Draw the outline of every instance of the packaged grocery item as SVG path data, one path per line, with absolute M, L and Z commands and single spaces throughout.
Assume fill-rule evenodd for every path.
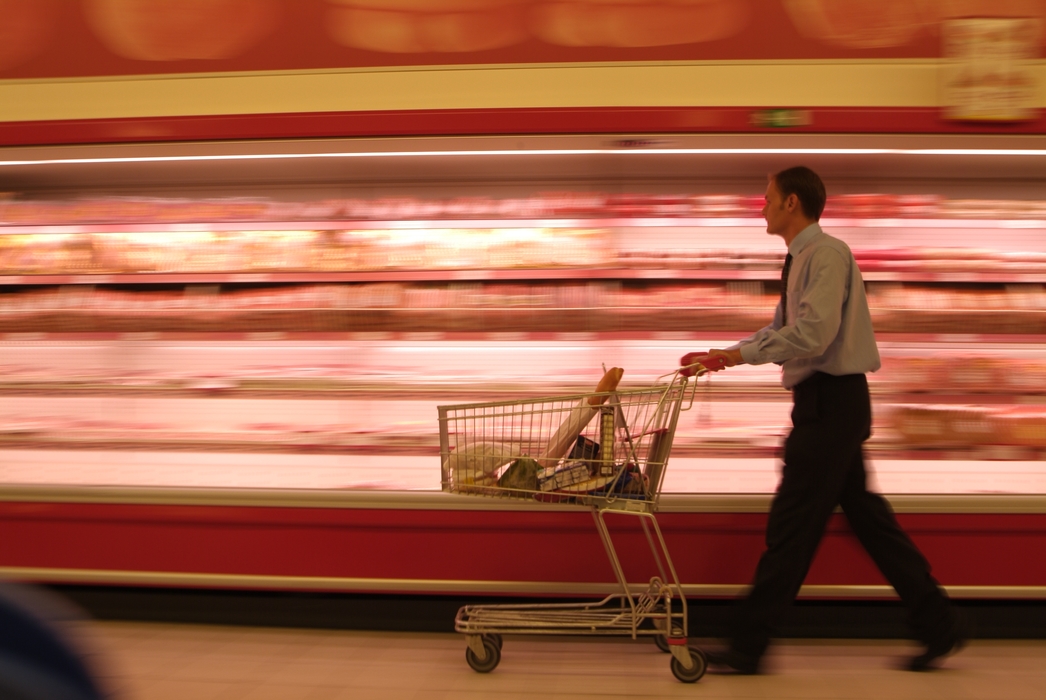
M 693 205 L 694 215 L 711 218 L 744 216 L 750 213 L 750 201 L 741 195 L 723 194 L 698 195 L 693 198 Z
M 980 393 L 991 393 L 997 391 L 1008 369 L 1005 363 L 995 358 L 983 357 L 964 357 L 947 362 L 948 378 L 950 385 L 959 390 Z
M 512 462 L 502 475 L 497 482 L 497 486 L 502 489 L 534 491 L 538 490 L 538 477 L 542 470 L 537 461 L 527 457 L 522 457 Z
M 967 405 L 909 405 L 897 407 L 891 415 L 893 425 L 907 445 L 918 448 L 935 447 L 964 447 L 1005 444 L 1007 439 L 1003 428 L 1004 412 L 991 407 Z
M 598 460 L 601 447 L 599 443 L 584 436 L 579 436 L 576 443 L 569 456 L 571 460 L 585 461 Z
M 829 200 L 830 207 L 826 207 L 825 216 L 830 217 L 855 218 L 891 218 L 897 216 L 898 212 L 897 195 L 876 193 L 867 193 L 863 194 L 848 194 L 838 195 Z
M 1016 360 L 1007 360 L 1007 370 L 1002 373 L 1002 383 L 1001 388 L 1011 392 L 1025 394 L 1039 394 L 1046 393 L 1046 362 L 1035 360 L 1024 361 Z
M 1010 412 L 1003 417 L 1002 423 L 1008 444 L 1027 447 L 1046 448 L 1046 412 L 1039 410 L 1018 409 Z
M 621 497 L 644 498 L 649 494 L 648 480 L 634 464 L 619 466 L 613 475 L 605 476 L 595 476 L 560 488 L 556 490 L 563 493 L 601 495 Z
M 949 444 L 951 439 L 946 410 L 931 405 L 908 405 L 895 407 L 890 416 L 892 426 L 899 434 L 905 444 L 915 447 L 924 447 L 943 446 Z
M 598 474 L 600 468 L 601 460 L 600 454 L 601 450 L 600 443 L 593 440 L 582 435 L 578 437 L 577 441 L 567 458 L 571 462 L 583 462 L 589 470 L 590 474 Z
M 897 212 L 898 216 L 906 218 L 931 219 L 940 216 L 940 208 L 944 198 L 939 195 L 900 195 L 896 196 Z
M 601 415 L 600 432 L 600 449 L 601 455 L 599 475 L 608 476 L 615 474 L 614 456 L 615 452 L 615 406 L 602 406 L 600 410 Z
M 891 358 L 884 362 L 885 379 L 895 384 L 899 389 L 909 392 L 932 392 L 939 391 L 948 386 L 947 379 L 948 372 L 946 362 L 934 357 L 902 357 Z
M 569 462 L 558 468 L 545 468 L 538 476 L 539 490 L 544 491 L 552 491 L 574 485 L 590 478 L 589 465 L 584 462 Z

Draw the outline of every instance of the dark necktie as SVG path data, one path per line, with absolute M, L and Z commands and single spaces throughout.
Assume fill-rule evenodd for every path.
M 781 298 L 780 302 L 782 309 L 782 315 L 783 325 L 787 325 L 788 318 L 787 305 L 787 294 L 788 280 L 790 269 L 792 262 L 792 256 L 789 252 L 786 256 L 781 276 Z

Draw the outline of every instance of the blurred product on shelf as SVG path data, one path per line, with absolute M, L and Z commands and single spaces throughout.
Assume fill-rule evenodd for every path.
M 891 428 L 898 434 L 902 443 L 917 448 L 935 448 L 997 446 L 1023 447 L 1040 449 L 1046 447 L 1046 408 L 1013 406 L 974 406 L 922 404 L 895 406 L 890 413 Z
M 1046 332 L 1046 291 L 1037 286 L 1026 289 L 944 289 L 925 287 L 880 286 L 869 297 L 876 332 L 908 333 L 926 333 L 1037 334 Z
M 0 233 L 0 265 L 6 275 L 117 274 L 152 273 L 283 273 L 472 270 L 564 270 L 584 268 L 716 271 L 774 271 L 782 264 L 778 250 L 703 248 L 699 249 L 641 248 L 616 249 L 615 236 L 606 228 L 534 228 L 512 227 L 479 229 L 435 227 L 412 230 L 389 229 L 355 230 L 186 231 L 70 233 Z M 955 247 L 913 247 L 854 247 L 855 256 L 868 272 L 912 274 L 959 273 L 1007 275 L 1046 273 L 1046 253 Z
M 26 413 L 8 416 L 0 428 L 0 450 L 137 450 L 173 452 L 389 455 L 431 455 L 440 452 L 437 430 L 422 423 L 399 424 L 377 420 L 367 424 L 332 424 L 250 423 L 191 427 L 170 422 L 94 418 L 77 415 L 47 415 Z M 872 455 L 888 459 L 924 459 L 931 454 L 943 459 L 1012 459 L 1041 460 L 1046 454 L 1046 408 L 1039 406 L 984 406 L 960 404 L 893 404 L 879 400 L 876 408 L 884 413 L 883 423 L 875 426 L 869 448 Z M 732 421 L 713 426 L 681 425 L 672 452 L 679 456 L 774 457 L 778 452 L 784 429 L 783 424 L 764 425 L 749 421 Z M 481 487 L 494 485 L 505 467 L 518 456 L 518 446 L 501 449 L 464 450 L 445 466 L 447 475 L 460 485 Z M 582 463 L 589 472 L 598 460 L 569 460 L 562 466 L 573 467 Z M 551 473 L 560 481 L 570 479 L 554 467 Z M 541 482 L 550 477 L 542 472 Z
M 306 427 L 289 424 L 251 424 L 206 428 L 190 428 L 159 422 L 95 419 L 70 416 L 25 416 L 7 421 L 0 429 L 0 449 L 111 450 L 140 450 L 174 452 L 194 451 L 217 453 L 301 453 L 324 454 L 373 454 L 382 455 L 438 453 L 438 436 L 420 431 L 414 426 L 383 425 L 371 426 L 345 425 L 317 425 Z
M 907 357 L 885 358 L 881 381 L 887 382 L 899 392 L 924 393 L 1020 394 L 1034 395 L 1046 393 L 1046 361 L 1006 357 L 993 357 L 969 355 L 953 356 Z
M 667 285 L 648 291 L 626 291 L 611 283 L 564 283 L 556 284 L 458 284 L 416 285 L 392 283 L 345 285 L 306 285 L 213 293 L 154 291 L 131 292 L 82 287 L 22 291 L 0 297 L 0 332 L 224 332 L 413 331 L 466 332 L 532 331 L 583 332 L 630 330 L 732 330 L 751 322 L 773 305 L 772 296 L 744 294 L 717 284 Z
M 420 366 L 358 363 L 288 364 L 258 365 L 248 364 L 218 371 L 202 368 L 183 370 L 152 370 L 129 367 L 116 369 L 85 368 L 79 365 L 64 367 L 18 363 L 0 364 L 0 394 L 54 396 L 122 394 L 187 396 L 211 394 L 284 397 L 400 394 L 406 392 L 480 396 L 496 392 L 531 395 L 535 392 L 577 393 L 590 387 L 578 383 L 574 370 L 544 376 L 541 386 L 534 386 L 529 374 L 508 375 L 503 370 L 494 375 L 484 366 L 432 376 Z M 1003 397 L 1038 396 L 1046 393 L 1046 360 L 1017 357 L 968 355 L 923 357 L 911 355 L 885 356 L 882 369 L 870 377 L 875 398 L 892 401 L 922 394 L 935 396 L 942 401 L 946 396 L 984 399 L 992 395 Z M 777 383 L 749 380 L 719 384 L 705 388 L 715 395 L 731 394 L 754 398 L 779 396 Z M 646 374 L 654 376 L 660 370 L 651 368 Z
M 118 291 L 86 285 L 22 290 L 0 296 L 0 332 L 259 332 L 382 331 L 491 332 L 734 331 L 750 330 L 760 317 L 775 306 L 777 295 L 765 291 L 761 282 L 640 283 L 556 281 L 537 283 L 413 283 L 307 284 L 251 289 L 188 288 L 184 291 Z M 1046 334 L 1046 291 L 1040 287 L 976 290 L 887 286 L 870 289 L 869 300 L 877 333 L 955 333 L 958 329 L 967 334 Z
M 0 267 L 6 275 L 33 275 L 331 273 L 462 270 L 562 270 L 600 268 L 606 271 L 681 270 L 712 276 L 717 271 L 772 272 L 781 266 L 779 251 L 750 246 L 710 247 L 698 236 L 699 247 L 674 245 L 674 234 L 692 227 L 750 224 L 762 205 L 752 197 L 726 194 L 666 195 L 630 193 L 608 194 L 563 191 L 523 198 L 457 197 L 443 200 L 397 197 L 290 202 L 251 198 L 198 199 L 106 198 L 58 201 L 0 198 Z M 852 248 L 863 269 L 872 274 L 916 276 L 933 281 L 933 275 L 957 273 L 1000 277 L 1046 273 L 1046 253 L 1031 250 L 974 248 L 935 233 L 950 220 L 972 222 L 1024 218 L 1017 228 L 1041 229 L 1046 218 L 1046 201 L 947 200 L 936 195 L 861 194 L 836 196 L 826 216 L 837 218 L 836 225 L 883 229 L 883 241 L 855 240 Z M 669 235 L 652 237 L 644 234 L 648 225 L 662 226 Z
M 507 376 L 499 369 L 480 366 L 434 378 L 425 367 L 359 363 L 244 365 L 224 369 L 196 368 L 144 370 L 55 365 L 26 357 L 22 363 L 0 365 L 0 392 L 9 408 L 0 428 L 0 449 L 139 450 L 171 452 L 411 455 L 430 455 L 439 449 L 431 422 L 403 424 L 387 415 L 345 425 L 332 415 L 304 422 L 247 422 L 235 412 L 221 420 L 188 421 L 172 399 L 205 402 L 214 398 L 276 401 L 272 415 L 280 415 L 279 401 L 303 399 L 321 403 L 329 399 L 408 401 L 443 400 L 452 395 L 462 400 L 490 399 L 507 400 L 553 394 L 571 395 L 591 390 L 581 372 L 565 367 L 535 384 L 532 376 Z M 873 386 L 877 409 L 885 420 L 875 428 L 871 451 L 887 459 L 924 459 L 931 454 L 947 459 L 1040 459 L 1046 448 L 1046 407 L 1027 404 L 1045 390 L 1046 362 L 1037 359 L 969 354 L 926 358 L 914 355 L 889 357 Z M 680 455 L 770 458 L 776 453 L 786 418 L 759 413 L 681 422 L 676 448 Z M 465 484 L 480 488 L 496 484 L 497 470 L 510 462 L 496 449 L 477 454 L 464 449 L 455 459 L 467 461 L 447 467 Z M 735 386 L 722 382 L 703 388 L 705 399 L 770 403 L 782 401 L 780 390 L 768 375 L 764 383 Z M 147 419 L 110 413 L 84 414 L 65 398 L 88 397 L 115 405 L 131 395 L 155 402 Z M 570 460 L 598 464 L 599 441 L 593 441 L 591 450 L 570 455 Z M 563 438 L 551 441 L 569 445 L 577 426 L 566 424 Z M 993 396 L 988 405 L 969 405 Z M 31 396 L 31 404 L 18 403 Z
M 474 196 L 440 199 L 399 196 L 367 199 L 358 198 L 291 201 L 251 197 L 210 198 L 204 199 L 128 197 L 83 198 L 70 200 L 0 199 L 0 225 L 13 226 L 99 224 L 160 224 L 238 222 L 351 221 L 416 221 L 484 219 L 503 220 L 557 218 L 758 218 L 763 198 L 736 194 L 697 194 L 609 193 L 559 190 L 522 197 L 501 198 Z M 950 199 L 934 194 L 838 194 L 825 210 L 826 219 L 1046 219 L 1046 200 L 998 200 Z
M 440 399 L 499 400 L 591 391 L 567 357 L 578 348 L 644 346 L 638 358 L 681 335 L 748 332 L 762 325 L 776 304 L 782 252 L 765 243 L 760 198 L 727 193 L 560 191 L 507 196 L 359 196 L 290 202 L 257 197 L 197 198 L 100 197 L 71 200 L 20 199 L 18 194 L 0 196 L 0 334 L 0 341 L 23 354 L 0 365 L 0 393 L 10 407 L 0 425 L 0 447 L 8 450 L 145 451 L 158 453 L 431 456 L 440 450 L 432 421 L 404 423 L 405 415 Z M 870 377 L 879 418 L 869 452 L 885 459 L 1040 459 L 1046 452 L 1046 411 L 1035 405 L 1046 391 L 1046 365 L 1037 349 L 1046 330 L 1045 200 L 952 199 L 934 194 L 865 193 L 834 196 L 825 223 L 843 231 L 865 273 L 876 332 L 891 343 L 882 371 Z M 681 424 L 672 453 L 690 457 L 773 460 L 787 419 L 778 385 L 757 375 L 706 387 L 716 413 L 697 411 Z M 485 346 L 472 348 L 479 360 L 434 373 L 389 353 L 353 355 L 358 341 L 402 349 L 408 336 L 435 345 L 553 342 L 554 368 L 535 382 L 533 372 L 489 359 Z M 182 407 L 235 402 L 272 405 L 264 415 L 230 413 L 211 424 L 185 419 Z M 462 467 L 456 477 L 475 489 L 492 488 L 507 464 L 495 455 Z M 535 488 L 569 489 L 590 457 L 570 456 Z M 284 343 L 339 348 L 316 363 L 275 350 Z M 294 424 L 282 401 L 306 401 L 320 407 L 314 422 Z M 149 403 L 140 418 L 81 406 L 127 403 Z M 374 405 L 374 414 L 339 423 L 344 401 Z M 201 354 L 171 370 L 157 358 L 180 357 L 189 343 Z M 83 343 L 95 343 L 104 361 L 82 362 Z M 639 364 L 634 376 L 657 376 L 652 364 Z
M 473 229 L 428 228 L 415 230 L 311 231 L 285 230 L 259 231 L 179 231 L 116 233 L 11 233 L 0 236 L 0 264 L 7 274 L 210 273 L 263 272 L 301 272 L 595 267 L 612 265 L 615 259 L 604 229 L 556 229 L 532 228 Z

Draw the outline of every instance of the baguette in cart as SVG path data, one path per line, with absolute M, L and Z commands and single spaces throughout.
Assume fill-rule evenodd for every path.
M 617 591 L 591 603 L 465 605 L 457 613 L 454 630 L 467 636 L 466 661 L 476 672 L 488 673 L 500 664 L 503 635 L 583 635 L 652 637 L 660 649 L 671 654 L 670 669 L 677 679 L 691 684 L 702 677 L 708 664 L 703 651 L 687 644 L 688 624 L 686 599 L 655 515 L 680 412 L 692 407 L 696 384 L 689 379 L 716 368 L 695 364 L 659 378 L 653 386 L 618 388 L 624 371 L 616 367 L 606 372 L 594 393 L 513 401 L 439 406 L 443 491 L 485 498 L 522 499 L 545 504 L 567 504 L 590 510 L 617 582 Z M 659 574 L 642 584 L 628 583 L 604 518 L 606 513 L 638 517 Z

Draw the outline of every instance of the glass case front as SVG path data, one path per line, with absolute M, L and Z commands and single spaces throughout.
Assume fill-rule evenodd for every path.
M 960 136 L 938 148 L 897 137 L 676 137 L 671 142 L 650 138 L 491 138 L 9 149 L 0 168 L 0 393 L 0 483 L 9 485 L 412 490 L 439 490 L 437 405 L 593 391 L 606 366 L 624 367 L 624 387 L 648 384 L 674 369 L 685 352 L 727 345 L 768 323 L 778 297 L 783 241 L 766 234 L 760 212 L 767 173 L 801 161 L 821 171 L 830 192 L 823 227 L 849 244 L 864 272 L 884 368 L 870 377 L 877 425 L 867 449 L 881 490 L 893 494 L 1046 493 L 1046 358 L 1046 201 L 1038 137 L 1005 143 Z M 669 493 L 771 493 L 776 485 L 776 454 L 789 420 L 790 396 L 771 365 L 741 367 L 700 380 L 695 405 L 682 417 L 663 491 Z

